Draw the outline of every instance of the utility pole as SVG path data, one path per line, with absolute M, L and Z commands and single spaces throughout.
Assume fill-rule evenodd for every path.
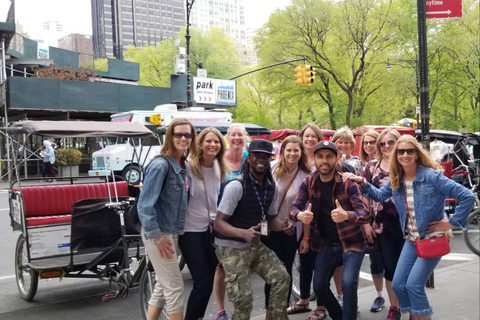
M 196 0 L 186 0 L 186 37 L 185 35 L 186 41 L 186 60 L 187 82 L 187 98 L 186 105 L 189 109 L 192 105 L 191 79 L 190 72 L 190 37 L 191 39 L 190 32 L 190 18 L 191 10 L 195 1 Z
M 426 0 L 417 0 L 417 11 L 418 33 L 419 67 L 419 84 L 420 106 L 420 118 L 421 140 L 423 147 L 427 150 L 429 150 L 430 137 L 429 132 L 429 124 L 430 120 L 429 117 L 430 112 L 429 107 L 429 96 L 428 73 L 427 37 L 426 22 Z

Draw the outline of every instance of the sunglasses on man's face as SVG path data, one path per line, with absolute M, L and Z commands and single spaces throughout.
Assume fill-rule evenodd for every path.
M 180 138 L 185 137 L 187 139 L 191 139 L 193 138 L 193 134 L 191 133 L 173 133 L 173 137 L 175 138 L 182 139 Z
M 382 148 L 386 146 L 388 144 L 389 146 L 393 146 L 396 142 L 395 140 L 389 140 L 386 142 L 383 141 L 379 142 L 379 146 Z
M 373 140 L 367 141 L 366 140 L 362 142 L 364 143 L 362 144 L 367 145 L 375 145 L 376 141 L 377 140 Z
M 408 155 L 414 155 L 417 151 L 417 149 L 415 148 L 410 148 L 408 149 L 397 149 L 396 152 L 398 156 L 404 155 L 405 151 Z

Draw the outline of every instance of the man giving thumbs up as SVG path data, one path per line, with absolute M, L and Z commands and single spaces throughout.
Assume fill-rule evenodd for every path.
M 317 144 L 314 153 L 314 158 L 317 171 L 311 174 L 304 180 L 292 205 L 290 214 L 292 219 L 311 225 L 310 244 L 312 249 L 318 252 L 315 264 L 315 272 L 313 282 L 315 292 L 323 302 L 332 320 L 351 320 L 357 318 L 357 297 L 358 277 L 364 254 L 365 246 L 365 240 L 362 230 L 362 225 L 369 222 L 369 214 L 366 206 L 362 201 L 358 186 L 353 182 L 344 183 L 340 174 L 335 168 L 337 161 L 337 147 L 329 141 L 322 141 Z M 342 276 L 343 310 L 330 289 L 330 281 L 336 268 L 342 265 L 344 266 Z

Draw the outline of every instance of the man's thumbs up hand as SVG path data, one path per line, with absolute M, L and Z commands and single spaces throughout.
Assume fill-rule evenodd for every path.
M 348 220 L 348 213 L 343 209 L 338 200 L 337 198 L 335 201 L 336 208 L 331 211 L 331 215 L 332 219 L 335 223 L 340 223 L 345 221 Z
M 311 210 L 312 208 L 312 204 L 310 203 L 305 211 L 298 212 L 297 219 L 303 222 L 303 224 L 310 224 L 313 218 L 313 214 Z

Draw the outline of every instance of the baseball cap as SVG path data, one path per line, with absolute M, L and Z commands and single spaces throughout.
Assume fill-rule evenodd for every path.
M 335 144 L 333 142 L 326 140 L 322 141 L 320 141 L 316 146 L 314 150 L 314 154 L 315 153 L 320 150 L 326 149 L 331 150 L 337 157 L 338 155 L 337 148 Z
M 250 153 L 254 152 L 267 153 L 273 155 L 273 145 L 270 141 L 262 139 L 256 139 L 251 142 L 249 146 L 248 151 Z

